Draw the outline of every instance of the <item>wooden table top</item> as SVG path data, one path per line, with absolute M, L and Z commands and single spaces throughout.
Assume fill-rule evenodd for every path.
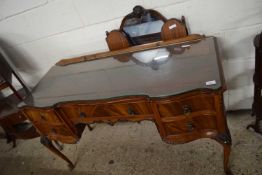
M 151 67 L 138 64 L 131 60 L 128 62 L 120 62 L 112 57 L 93 61 L 89 61 L 65 66 L 53 66 L 32 91 L 33 102 L 28 102 L 28 105 L 40 107 L 51 106 L 59 102 L 78 100 L 88 100 L 105 99 L 114 97 L 136 95 L 146 95 L 152 97 L 160 97 L 173 95 L 197 89 L 217 89 L 223 86 L 223 79 L 219 65 L 218 53 L 215 37 L 208 37 L 198 42 L 193 44 L 181 54 L 171 54 L 167 62 L 160 64 L 157 70 L 152 69 Z

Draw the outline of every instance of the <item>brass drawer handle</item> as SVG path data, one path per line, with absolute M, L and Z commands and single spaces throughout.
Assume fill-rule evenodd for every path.
M 40 116 L 41 120 L 46 121 L 48 120 L 46 119 L 44 114 L 42 113 L 40 113 Z
M 82 118 L 86 118 L 87 117 L 86 113 L 82 112 L 79 113 L 81 119 Z
M 192 132 L 195 128 L 194 124 L 192 123 L 194 122 L 189 122 L 188 121 L 187 126 L 188 131 Z
M 184 115 L 190 115 L 192 111 L 192 110 L 191 106 L 187 105 L 184 105 L 183 107 L 183 111 Z
M 128 106 L 128 114 L 131 115 L 136 115 L 136 113 L 131 106 Z

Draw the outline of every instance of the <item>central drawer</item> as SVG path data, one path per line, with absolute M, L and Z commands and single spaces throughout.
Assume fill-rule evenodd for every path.
M 150 108 L 148 103 L 144 101 L 140 101 L 138 102 L 128 102 L 105 104 L 96 105 L 93 111 L 92 117 L 97 117 L 116 116 L 131 116 L 144 115 L 148 115 L 152 114 L 151 108 Z
M 143 116 L 153 116 L 153 112 L 152 111 L 149 103 L 147 99 L 141 98 L 138 99 L 117 100 L 99 101 L 88 101 L 76 102 L 60 104 L 57 108 L 65 115 L 72 120 L 76 122 L 80 122 L 95 121 L 100 120 L 97 118 L 106 118 L 110 119 L 119 118 L 124 118 L 122 119 Z

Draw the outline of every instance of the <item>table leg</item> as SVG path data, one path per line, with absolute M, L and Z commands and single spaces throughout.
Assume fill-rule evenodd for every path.
M 233 174 L 230 169 L 228 165 L 230 153 L 231 151 L 231 146 L 232 142 L 231 141 L 231 137 L 229 131 L 225 133 L 223 133 L 217 134 L 216 138 L 214 139 L 223 146 L 224 159 L 223 162 L 224 167 L 224 171 L 226 175 L 233 175 Z
M 231 145 L 227 144 L 223 144 L 224 158 L 224 171 L 226 175 L 233 175 L 233 174 L 228 166 L 229 158 L 231 150 Z
M 73 163 L 63 154 L 52 144 L 52 141 L 47 138 L 48 137 L 42 136 L 40 140 L 41 144 L 42 144 L 48 149 L 55 154 L 67 162 L 70 169 L 73 169 L 74 167 Z

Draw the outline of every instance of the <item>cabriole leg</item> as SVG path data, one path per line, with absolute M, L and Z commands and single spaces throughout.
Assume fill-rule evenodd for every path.
M 73 163 L 63 154 L 52 144 L 52 141 L 47 138 L 48 137 L 42 136 L 40 140 L 41 144 L 42 144 L 48 149 L 55 154 L 67 162 L 70 169 L 73 169 L 74 167 Z
M 223 164 L 224 166 L 224 171 L 226 175 L 233 175 L 233 174 L 230 169 L 228 165 L 229 161 L 229 158 L 231 150 L 231 137 L 229 133 L 224 133 L 222 134 L 218 134 L 215 139 L 218 142 L 223 146 L 224 158 Z
M 231 150 L 231 144 L 223 144 L 224 158 L 224 171 L 226 175 L 233 175 L 233 174 L 228 166 L 229 158 Z

